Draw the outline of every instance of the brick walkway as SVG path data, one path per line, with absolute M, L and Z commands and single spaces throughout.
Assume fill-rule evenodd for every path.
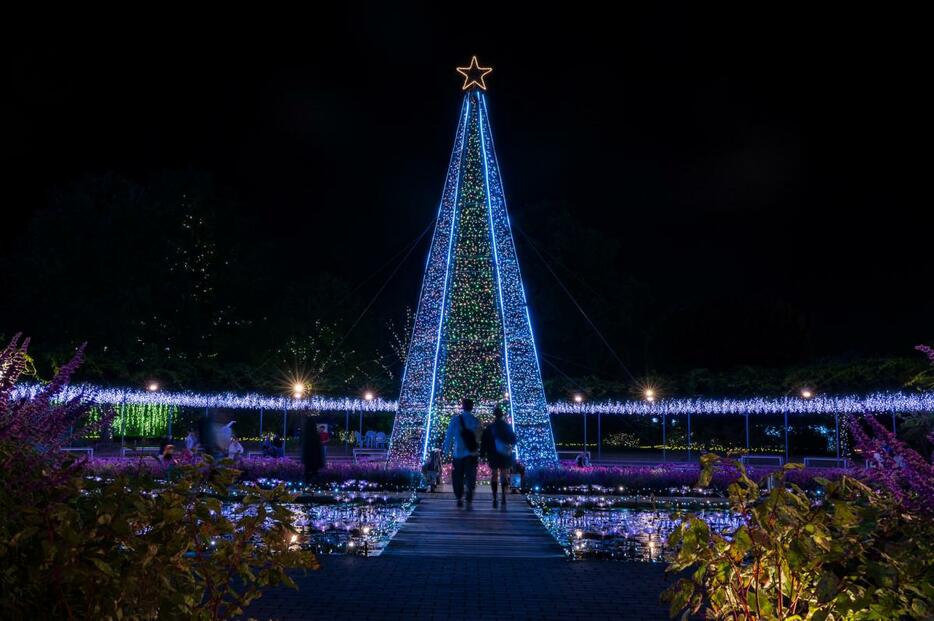
M 607 618 L 640 621 L 663 621 L 669 619 L 665 608 L 657 598 L 670 582 L 664 575 L 662 565 L 605 561 L 568 561 L 560 559 L 432 558 L 382 556 L 368 559 L 336 556 L 322 558 L 322 569 L 296 578 L 300 590 L 282 589 L 268 593 L 247 610 L 247 616 L 261 620 L 295 621 L 308 619 L 339 620 L 387 620 L 552 619 L 590 621 Z

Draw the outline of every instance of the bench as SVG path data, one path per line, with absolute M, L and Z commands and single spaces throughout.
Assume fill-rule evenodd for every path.
M 141 447 L 123 447 L 121 450 L 121 456 L 126 457 L 128 452 L 140 455 L 147 454 L 158 455 L 161 449 L 157 446 L 143 446 Z
M 377 461 L 386 461 L 388 458 L 388 451 L 385 449 L 355 448 L 353 450 L 353 459 L 354 463 Z
M 70 452 L 82 452 L 86 453 L 89 458 L 93 458 L 94 449 L 90 447 L 65 447 L 60 450 Z
M 784 457 L 780 455 L 743 455 L 739 460 L 745 465 L 763 465 L 784 466 Z
M 853 465 L 851 460 L 847 458 L 815 457 L 804 457 L 804 467 L 820 467 L 843 468 L 849 468 Z

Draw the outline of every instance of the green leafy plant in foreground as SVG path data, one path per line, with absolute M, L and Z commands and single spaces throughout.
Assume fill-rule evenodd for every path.
M 287 571 L 318 567 L 314 555 L 299 548 L 300 541 L 285 503 L 293 498 L 281 487 L 265 491 L 238 483 L 240 473 L 226 461 L 199 460 L 172 466 L 168 480 L 158 480 L 142 469 L 106 479 L 89 475 L 84 462 L 57 450 L 88 415 L 80 401 L 60 402 L 54 398 L 80 361 L 80 353 L 34 398 L 16 401 L 9 394 L 24 364 L 25 345 L 14 342 L 0 352 L 0 619 L 77 619 L 110 620 L 180 619 L 211 620 L 238 616 L 267 586 L 295 586 Z M 233 500 L 227 513 L 221 510 L 223 500 Z
M 771 621 L 863 619 L 934 619 L 934 527 L 929 516 L 909 512 L 887 495 L 847 476 L 835 481 L 821 481 L 825 491 L 817 502 L 797 486 L 785 483 L 784 474 L 798 465 L 790 464 L 773 477 L 771 489 L 763 494 L 764 481 L 752 481 L 740 463 L 734 463 L 741 476 L 728 489 L 732 509 L 746 518 L 746 524 L 730 535 L 714 532 L 701 518 L 688 514 L 668 540 L 675 551 L 667 571 L 686 574 L 663 594 L 673 617 L 681 614 L 685 619 L 704 610 L 707 619 Z M 699 486 L 708 485 L 719 457 L 704 455 Z
M 44 473 L 38 473 L 35 487 L 18 494 L 0 493 L 0 559 L 3 596 L 0 600 L 0 618 L 123 619 L 224 619 L 239 613 L 268 586 L 279 585 L 295 586 L 287 570 L 318 567 L 314 555 L 298 548 L 298 535 L 291 525 L 291 516 L 282 503 L 291 499 L 284 489 L 264 490 L 236 486 L 237 471 L 223 463 L 179 466 L 171 484 L 143 478 L 97 481 L 76 475 L 51 488 L 43 486 Z M 226 516 L 222 511 L 221 499 L 234 491 L 244 494 Z

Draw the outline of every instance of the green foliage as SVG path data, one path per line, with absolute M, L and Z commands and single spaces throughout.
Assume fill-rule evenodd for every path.
M 238 472 L 225 463 L 205 462 L 175 467 L 171 482 L 156 481 L 146 476 L 121 477 L 108 481 L 85 477 L 77 462 L 51 463 L 41 471 L 27 471 L 16 458 L 21 448 L 0 444 L 0 462 L 8 469 L 3 475 L 17 484 L 0 486 L 0 618 L 111 619 L 224 619 L 237 615 L 267 587 L 277 585 L 295 586 L 287 571 L 296 568 L 315 569 L 318 563 L 311 553 L 299 549 L 289 510 L 282 504 L 291 498 L 282 488 L 266 491 L 237 484 Z M 234 494 L 242 495 L 229 513 L 222 512 L 222 501 Z
M 900 423 L 898 431 L 899 438 L 905 442 L 914 450 L 923 455 L 931 455 L 934 450 L 934 442 L 931 441 L 934 436 L 934 415 L 927 413 L 919 413 L 907 417 Z
M 673 617 L 683 613 L 683 619 L 704 609 L 708 619 L 751 620 L 852 620 L 930 619 L 934 613 L 934 525 L 922 516 L 910 515 L 885 496 L 846 476 L 838 481 L 821 481 L 825 492 L 820 502 L 813 501 L 798 486 L 784 482 L 784 473 L 799 466 L 790 464 L 772 481 L 771 490 L 763 494 L 763 483 L 751 480 L 739 462 L 740 478 L 728 488 L 732 509 L 745 517 L 748 522 L 733 534 L 716 533 L 701 518 L 688 514 L 668 542 L 676 550 L 668 571 L 689 573 L 664 593 Z M 718 456 L 704 456 L 699 486 L 709 485 Z

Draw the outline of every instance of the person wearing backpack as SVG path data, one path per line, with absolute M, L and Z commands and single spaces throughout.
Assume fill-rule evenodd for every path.
M 494 422 L 487 426 L 483 433 L 481 440 L 481 455 L 487 458 L 491 474 L 490 482 L 493 498 L 493 508 L 498 506 L 497 494 L 498 480 L 501 484 L 502 494 L 502 510 L 506 511 L 506 497 L 509 487 L 509 476 L 514 463 L 513 448 L 516 443 L 516 437 L 512 428 L 505 420 L 502 408 L 498 404 L 494 409 Z
M 458 507 L 464 506 L 462 498 L 466 500 L 467 509 L 471 509 L 476 483 L 478 461 L 479 439 L 481 428 L 479 421 L 472 415 L 473 401 L 465 397 L 462 401 L 462 411 L 451 419 L 446 432 L 443 449 L 444 455 L 453 451 L 452 483 Z

